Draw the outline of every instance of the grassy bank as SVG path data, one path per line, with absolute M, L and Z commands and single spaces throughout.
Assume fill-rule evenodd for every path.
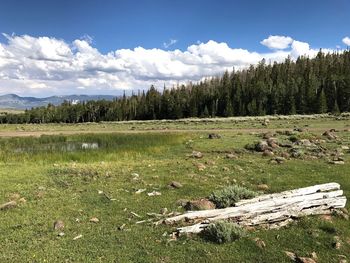
M 309 256 L 313 252 L 317 252 L 318 262 L 340 262 L 343 254 L 349 261 L 350 249 L 350 234 L 349 221 L 335 215 L 330 221 L 317 217 L 304 218 L 280 230 L 256 229 L 243 238 L 232 243 L 218 245 L 204 240 L 199 237 L 182 237 L 174 241 L 169 237 L 175 227 L 163 225 L 135 224 L 141 220 L 148 219 L 147 213 L 153 212 L 158 213 L 165 207 L 170 211 L 184 212 L 175 201 L 181 199 L 193 199 L 207 196 L 213 191 L 232 184 L 242 185 L 258 192 L 258 184 L 268 184 L 267 192 L 274 192 L 333 181 L 341 184 L 346 196 L 350 197 L 350 154 L 344 150 L 344 165 L 330 164 L 326 158 L 292 158 L 279 165 L 270 162 L 270 158 L 263 157 L 260 153 L 244 150 L 245 145 L 261 140 L 259 129 L 263 127 L 260 121 L 242 122 L 242 127 L 246 128 L 254 124 L 257 132 L 220 131 L 221 139 L 208 140 L 208 131 L 193 131 L 199 127 L 216 128 L 217 124 L 167 123 L 167 125 L 192 132 L 163 133 L 157 132 L 134 134 L 93 134 L 61 136 L 45 136 L 38 138 L 1 138 L 0 143 L 0 204 L 13 199 L 17 199 L 18 207 L 0 211 L 0 262 L 291 262 L 283 251 L 292 251 L 301 256 Z M 327 140 L 321 145 L 331 151 L 350 144 L 350 132 L 345 131 L 348 121 L 332 119 L 308 119 L 289 123 L 285 120 L 271 120 L 270 125 L 271 130 L 279 127 L 292 130 L 294 126 L 313 128 L 337 128 L 338 140 Z M 297 134 L 298 138 L 323 138 L 320 131 L 306 131 Z M 106 126 L 110 128 L 117 124 L 85 124 L 71 127 L 78 129 L 85 127 L 92 130 Z M 64 236 L 58 236 L 59 231 L 54 230 L 53 225 L 56 220 L 61 220 L 65 223 Z M 135 130 L 150 129 L 159 129 L 159 125 L 147 124 L 138 125 Z M 204 156 L 201 160 L 188 157 L 193 150 L 201 151 Z M 184 185 L 179 189 L 168 188 L 168 184 L 175 180 Z M 267 247 L 261 249 L 253 240 L 257 237 L 264 241 Z M 333 247 L 335 235 L 340 238 L 342 244 L 338 250 Z M 97 143 L 97 148 L 82 148 L 83 143 Z M 276 134 L 279 141 L 290 140 L 288 135 Z M 235 152 L 237 159 L 226 159 L 227 152 Z M 232 122 L 222 122 L 220 127 L 232 127 Z M 34 126 L 49 130 L 60 126 Z M 161 196 L 147 196 L 152 191 L 160 192 Z M 98 217 L 99 223 L 89 222 L 92 217 Z M 124 129 L 137 125 L 125 123 Z M 147 189 L 139 194 L 135 193 L 140 189 Z M 79 239 L 73 240 L 77 235 L 83 235 Z M 198 169 L 200 163 L 203 169 Z

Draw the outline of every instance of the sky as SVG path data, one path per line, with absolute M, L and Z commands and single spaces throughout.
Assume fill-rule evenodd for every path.
M 313 56 L 321 49 L 327 53 L 346 49 L 350 44 L 350 0 L 296 0 L 292 1 L 282 0 L 234 0 L 186 0 L 152 0 L 73 0 L 3 0 L 0 7 L 0 94 L 15 93 L 22 96 L 32 96 L 41 97 L 53 95 L 82 94 L 107 94 L 118 95 L 125 91 L 146 89 L 153 85 L 160 89 L 179 84 L 198 81 L 204 78 L 220 74 L 226 70 L 240 70 L 258 62 L 265 58 L 268 63 L 281 62 L 288 56 L 294 59 L 301 55 Z

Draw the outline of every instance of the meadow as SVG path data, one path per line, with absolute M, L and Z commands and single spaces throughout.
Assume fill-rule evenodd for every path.
M 151 219 L 148 213 L 175 212 L 185 212 L 177 200 L 191 200 L 209 196 L 211 192 L 229 185 L 239 185 L 255 191 L 269 193 L 330 182 L 340 183 L 346 197 L 350 197 L 350 132 L 350 117 L 346 114 L 338 116 L 323 115 L 285 117 L 281 116 L 219 119 L 191 119 L 175 121 L 146 121 L 75 124 L 56 124 L 0 125 L 0 204 L 13 200 L 17 203 L 15 207 L 0 211 L 0 262 L 292 262 L 284 251 L 290 251 L 304 257 L 310 257 L 314 251 L 317 256 L 317 262 L 345 262 L 350 260 L 350 234 L 349 221 L 340 216 L 325 217 L 313 216 L 296 220 L 292 224 L 277 230 L 255 229 L 249 231 L 248 235 L 232 243 L 218 244 L 203 239 L 199 236 L 184 236 L 174 239 L 171 234 L 177 227 L 166 225 L 156 225 L 146 220 Z M 260 141 L 266 132 L 271 132 L 281 143 L 293 140 L 321 141 L 326 154 L 316 157 L 311 149 L 300 145 L 300 155 L 286 159 L 280 164 L 271 162 L 271 158 L 251 150 L 246 146 Z M 333 153 L 340 151 L 344 164 L 331 164 L 330 159 Z M 337 139 L 330 139 L 322 135 L 324 131 L 333 129 Z M 64 229 L 54 230 L 54 223 L 58 220 L 64 221 Z M 193 150 L 203 153 L 203 158 L 198 159 L 190 157 Z M 168 187 L 173 180 L 184 185 L 180 188 Z M 217 139 L 208 139 L 208 134 L 215 132 L 221 136 Z M 264 240 L 265 246 L 260 247 L 255 239 Z M 229 153 L 233 154 L 238 158 L 226 158 Z M 335 240 L 339 241 L 341 247 L 334 247 Z M 263 184 L 269 186 L 263 190 L 258 187 Z M 162 195 L 149 196 L 154 191 Z

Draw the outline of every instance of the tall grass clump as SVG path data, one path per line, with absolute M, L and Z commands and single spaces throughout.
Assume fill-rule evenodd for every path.
M 217 221 L 219 222 L 212 223 L 207 226 L 203 231 L 201 235 L 206 240 L 220 244 L 230 242 L 232 242 L 241 238 L 247 235 L 246 231 L 243 228 L 236 224 L 231 222 L 223 221 Z
M 231 185 L 233 186 L 228 186 L 222 189 L 214 191 L 209 197 L 210 201 L 214 202 L 217 208 L 224 208 L 234 206 L 236 202 L 237 202 L 242 199 L 247 199 L 255 197 L 257 193 L 244 187 L 239 186 L 235 185 Z

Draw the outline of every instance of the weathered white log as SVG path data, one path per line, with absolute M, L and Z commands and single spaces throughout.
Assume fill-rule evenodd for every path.
M 235 206 L 240 206 L 251 203 L 259 202 L 267 200 L 281 197 L 282 198 L 287 198 L 295 196 L 307 195 L 319 192 L 326 192 L 340 189 L 340 185 L 337 183 L 327 183 L 325 184 L 317 185 L 308 187 L 291 190 L 286 191 L 278 193 L 268 194 L 259 196 L 251 199 L 243 200 L 240 201 L 235 204 Z
M 280 193 L 264 195 L 251 199 L 239 202 L 238 206 L 221 209 L 216 209 L 192 212 L 188 212 L 184 214 L 166 219 L 164 223 L 174 223 L 183 220 L 192 220 L 200 222 L 190 226 L 181 227 L 177 229 L 179 233 L 199 233 L 211 223 L 220 220 L 227 220 L 235 222 L 240 225 L 245 226 L 267 225 L 270 228 L 278 228 L 287 224 L 295 218 L 311 215 L 327 214 L 331 213 L 334 209 L 346 207 L 346 197 L 344 196 L 339 184 L 335 183 L 329 183 L 327 184 L 319 185 L 287 191 Z
M 232 216 L 227 215 L 223 217 L 218 216 L 214 218 L 209 218 L 202 222 L 198 223 L 194 225 L 183 227 L 176 229 L 181 233 L 198 233 L 202 231 L 209 223 L 214 222 L 219 220 L 228 219 L 240 225 L 245 226 L 253 226 L 265 224 L 274 225 L 273 229 L 274 228 L 283 225 L 281 222 L 286 221 L 291 222 L 293 218 L 297 218 L 311 215 L 330 214 L 333 209 L 345 207 L 346 201 L 346 197 L 333 197 L 335 198 L 330 198 L 305 202 L 300 203 L 285 210 L 280 211 L 276 212 L 268 212 L 268 213 L 255 216 L 254 212 L 238 216 Z
M 285 208 L 285 206 L 289 206 L 302 201 L 308 201 L 340 196 L 343 194 L 343 190 L 336 190 L 338 191 L 316 193 L 312 194 L 295 196 L 287 198 L 283 196 L 276 197 L 274 198 L 247 204 L 236 207 L 232 207 L 221 209 L 201 210 L 203 211 L 190 212 L 177 216 L 165 219 L 165 223 L 174 223 L 178 221 L 185 220 L 191 220 L 203 218 L 210 218 L 218 216 L 224 217 L 227 215 L 233 216 L 238 215 L 242 215 L 251 212 L 258 214 L 263 213 L 267 211 L 272 211 Z

